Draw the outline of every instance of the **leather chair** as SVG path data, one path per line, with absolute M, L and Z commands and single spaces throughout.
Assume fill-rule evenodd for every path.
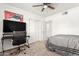
M 13 31 L 13 40 L 12 45 L 14 46 L 18 46 L 18 53 L 20 53 L 21 49 L 20 50 L 21 45 L 26 43 L 26 31 Z

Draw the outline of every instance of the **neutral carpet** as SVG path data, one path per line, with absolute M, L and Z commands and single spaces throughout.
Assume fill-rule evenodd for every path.
M 5 52 L 5 54 L 3 55 L 8 56 L 60 56 L 60 54 L 55 53 L 57 52 L 52 52 L 48 50 L 47 49 L 45 46 L 45 41 L 40 41 L 30 44 L 30 48 L 27 47 L 23 47 L 26 49 L 22 51 L 18 54 L 16 54 L 17 50 L 16 49 L 9 51 Z M 13 53 L 15 54 L 11 55 L 9 54 L 13 52 Z
M 33 43 L 30 45 L 30 48 L 26 48 L 26 50 L 17 55 L 20 56 L 58 56 L 60 55 L 55 52 L 48 51 L 45 46 L 45 42 L 44 41 L 41 41 Z M 26 54 L 23 53 L 26 52 Z

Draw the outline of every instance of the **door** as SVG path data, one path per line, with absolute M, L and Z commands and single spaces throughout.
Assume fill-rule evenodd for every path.
M 44 39 L 48 39 L 48 36 L 49 38 L 52 34 L 52 21 L 47 21 L 49 22 L 45 22 L 44 27 L 45 25 L 44 30 Z

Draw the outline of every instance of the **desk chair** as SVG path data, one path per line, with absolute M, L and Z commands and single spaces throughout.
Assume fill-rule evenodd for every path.
M 18 46 L 18 52 L 19 54 L 21 50 L 20 49 L 21 45 L 26 43 L 26 31 L 13 31 L 13 40 L 12 45 L 14 46 Z

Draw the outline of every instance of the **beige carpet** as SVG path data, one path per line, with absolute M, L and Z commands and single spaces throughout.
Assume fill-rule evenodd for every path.
M 30 48 L 26 47 L 22 47 L 26 49 L 26 50 L 21 51 L 18 55 L 17 53 L 16 55 L 17 49 L 9 50 L 11 51 L 6 51 L 4 55 L 6 56 L 61 56 L 55 52 L 48 51 L 45 46 L 45 41 L 40 41 L 38 42 L 37 42 L 30 44 Z M 13 54 L 11 55 L 10 54 L 13 52 Z M 25 53 L 27 54 L 24 54 Z
M 18 56 L 58 56 L 60 55 L 55 52 L 48 51 L 45 46 L 45 42 L 43 41 L 41 42 L 36 42 L 31 44 L 30 47 L 31 48 L 26 48 L 26 50 L 21 52 Z M 23 53 L 26 52 L 26 54 Z

